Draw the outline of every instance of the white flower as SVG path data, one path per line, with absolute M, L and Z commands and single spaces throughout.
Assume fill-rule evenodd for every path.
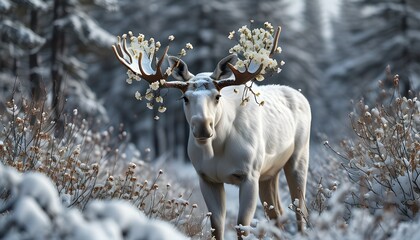
M 168 37 L 169 41 L 172 41 L 176 38 L 172 35 L 171 35 Z
M 162 85 L 166 84 L 166 80 L 165 79 L 161 79 L 160 82 L 161 86 Z M 169 73 L 168 75 L 170 75 Z
M 260 75 L 257 75 L 255 79 L 258 81 L 263 81 L 264 80 L 264 76 L 262 74 L 258 74 Z
M 153 109 L 153 103 L 152 105 L 149 101 L 146 105 L 147 108 L 149 109 Z
M 161 47 L 161 45 L 160 41 L 157 41 L 155 44 L 155 46 L 157 49 Z
M 246 25 L 242 26 L 238 31 L 238 32 L 243 33 L 247 30 L 249 30 Z
M 154 118 L 155 120 L 159 120 L 160 119 L 159 116 L 155 116 Z
M 150 92 L 146 92 L 145 98 L 149 101 L 151 101 L 153 99 L 154 95 L 153 93 L 149 91 Z
M 166 107 L 163 106 L 159 106 L 158 110 L 160 113 L 164 113 L 166 111 Z
M 239 59 L 235 65 L 237 68 L 244 68 L 245 66 L 244 61 L 240 60 Z
M 178 54 L 181 56 L 185 56 L 186 54 L 186 50 L 184 48 L 180 50 L 182 51 Z
M 156 91 L 159 87 L 159 81 L 156 81 L 152 83 L 151 82 L 150 87 L 151 89 Z
M 187 43 L 185 47 L 187 49 L 191 49 L 189 50 L 193 49 L 193 47 L 191 43 Z
M 233 31 L 229 33 L 228 39 L 232 39 L 234 37 L 235 31 Z
M 280 66 L 282 66 L 286 63 L 283 61 L 282 61 L 280 62 Z
M 273 29 L 273 27 L 271 23 L 267 22 L 264 23 L 265 28 L 269 29 Z
M 142 97 L 139 91 L 136 91 L 135 94 L 135 98 L 138 100 L 142 100 Z
M 160 96 L 159 96 L 155 98 L 155 101 L 159 103 L 163 103 L 163 98 Z
M 127 70 L 127 74 L 128 78 L 126 81 L 128 84 L 132 84 L 132 83 L 133 78 L 134 80 L 139 81 L 140 79 L 141 78 L 130 70 Z

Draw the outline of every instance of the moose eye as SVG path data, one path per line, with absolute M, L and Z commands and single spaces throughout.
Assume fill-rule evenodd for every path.
M 220 94 L 215 97 L 217 103 L 218 102 L 219 102 L 221 95 Z

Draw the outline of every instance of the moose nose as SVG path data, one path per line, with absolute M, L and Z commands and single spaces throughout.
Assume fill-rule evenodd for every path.
M 194 117 L 191 120 L 191 126 L 193 133 L 194 137 L 197 138 L 202 139 L 209 138 L 213 136 L 213 123 L 212 119 L 208 118 Z

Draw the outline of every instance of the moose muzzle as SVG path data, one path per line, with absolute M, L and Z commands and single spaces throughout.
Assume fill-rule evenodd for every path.
M 213 135 L 213 123 L 212 119 L 208 118 L 194 117 L 191 120 L 191 129 L 194 136 L 198 141 L 204 141 L 212 137 Z

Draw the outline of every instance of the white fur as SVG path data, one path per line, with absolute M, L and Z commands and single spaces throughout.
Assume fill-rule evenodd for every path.
M 225 215 L 225 202 L 224 183 L 234 184 L 240 187 L 239 196 L 240 206 L 237 224 L 249 225 L 253 217 L 259 194 L 261 201 L 274 206 L 274 210 L 269 210 L 268 215 L 275 219 L 283 213 L 279 200 L 278 191 L 278 174 L 284 168 L 290 191 L 292 202 L 297 198 L 301 200 L 299 208 L 305 213 L 304 201 L 309 157 L 309 144 L 311 115 L 309 103 L 301 93 L 289 87 L 277 85 L 261 86 L 253 86 L 253 91 L 262 93 L 258 99 L 266 101 L 264 106 L 259 106 L 250 94 L 250 100 L 245 106 L 241 106 L 243 85 L 226 87 L 218 92 L 208 74 L 200 74 L 189 79 L 189 87 L 185 94 L 188 99 L 188 103 L 184 105 L 185 116 L 191 127 L 188 146 L 188 153 L 193 165 L 200 177 L 200 187 L 208 209 L 212 213 L 211 222 L 216 239 L 223 239 Z M 297 214 L 298 228 L 302 229 L 304 225 L 301 214 Z M 219 102 L 215 100 L 217 94 L 221 95 Z M 238 89 L 238 93 L 234 93 L 234 89 Z

